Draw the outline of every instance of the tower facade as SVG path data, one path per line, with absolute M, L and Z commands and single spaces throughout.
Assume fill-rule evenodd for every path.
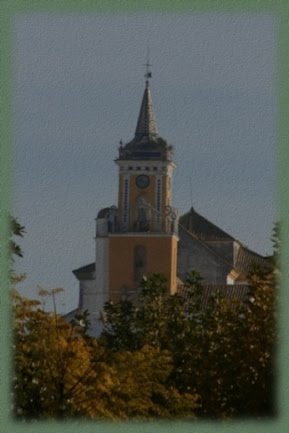
M 103 329 L 102 314 L 104 303 L 110 300 L 116 302 L 126 298 L 133 300 L 138 293 L 142 277 L 157 273 L 163 274 L 167 280 L 168 293 L 173 294 L 177 289 L 177 255 L 178 233 L 178 218 L 177 213 L 172 207 L 172 184 L 173 172 L 176 166 L 173 161 L 173 147 L 158 135 L 150 88 L 148 79 L 152 74 L 146 73 L 147 78 L 134 138 L 124 145 L 120 143 L 118 158 L 115 161 L 118 167 L 118 198 L 117 205 L 101 209 L 98 213 L 96 220 L 96 233 L 95 237 L 96 253 L 94 262 L 72 271 L 80 283 L 78 309 L 66 315 L 67 319 L 73 318 L 76 311 L 89 311 L 91 324 L 89 331 L 91 335 L 99 335 Z
M 126 144 L 120 144 L 118 157 L 115 161 L 119 170 L 118 207 L 116 211 L 117 215 L 109 231 L 109 294 L 111 299 L 115 301 L 126 295 L 132 295 L 136 293 L 142 277 L 156 272 L 164 274 L 167 278 L 169 293 L 175 293 L 177 286 L 176 280 L 177 264 L 177 244 L 178 240 L 177 229 L 177 213 L 172 207 L 172 178 L 175 165 L 173 161 L 173 148 L 165 140 L 158 136 L 149 82 L 147 78 L 134 138 Z

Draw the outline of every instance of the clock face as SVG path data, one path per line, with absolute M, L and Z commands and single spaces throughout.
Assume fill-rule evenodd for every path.
M 150 182 L 149 177 L 146 175 L 139 175 L 136 179 L 136 184 L 138 188 L 143 188 L 141 189 L 147 188 Z

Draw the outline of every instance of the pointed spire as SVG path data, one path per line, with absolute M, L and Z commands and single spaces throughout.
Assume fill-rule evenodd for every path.
M 157 136 L 157 130 L 155 116 L 153 108 L 151 93 L 149 85 L 149 80 L 152 76 L 152 73 L 149 67 L 153 66 L 149 63 L 149 49 L 148 47 L 147 57 L 147 61 L 145 65 L 146 69 L 145 77 L 146 79 L 146 84 L 141 106 L 135 133 L 135 138 L 140 139 L 145 136 L 145 137 L 149 138 Z
M 135 133 L 135 137 L 139 139 L 144 136 L 149 137 L 157 136 L 157 130 L 155 116 L 153 108 L 151 93 L 149 86 L 149 82 L 147 78 L 146 85 L 143 97 L 139 115 L 136 129 Z

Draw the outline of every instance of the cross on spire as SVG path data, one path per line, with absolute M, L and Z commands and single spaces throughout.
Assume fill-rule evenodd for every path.
M 157 130 L 155 116 L 153 108 L 152 101 L 151 92 L 149 86 L 149 80 L 152 76 L 152 73 L 150 69 L 151 65 L 149 61 L 149 47 L 147 47 L 147 59 L 146 64 L 142 65 L 146 67 L 146 72 L 144 76 L 146 79 L 146 84 L 139 115 L 136 129 L 135 133 L 135 137 L 140 140 L 144 137 L 150 138 L 157 136 Z
M 146 72 L 144 76 L 146 78 L 146 82 L 148 83 L 148 79 L 152 77 L 152 73 L 150 69 L 150 67 L 153 65 L 149 63 L 149 46 L 147 49 L 147 60 L 146 64 L 143 65 L 146 67 Z

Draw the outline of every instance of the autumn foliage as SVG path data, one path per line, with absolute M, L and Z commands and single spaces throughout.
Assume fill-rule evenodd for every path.
M 138 351 L 130 351 L 125 349 L 118 351 L 111 350 L 99 340 L 88 337 L 84 332 L 80 323 L 69 324 L 60 315 L 44 312 L 40 307 L 40 302 L 26 299 L 14 292 L 13 299 L 15 318 L 15 377 L 13 385 L 15 401 L 14 414 L 19 418 L 43 419 L 48 418 L 87 417 L 93 419 L 118 419 L 160 417 L 185 417 L 194 418 L 194 410 L 197 406 L 198 396 L 180 392 L 177 388 L 168 383 L 168 379 L 173 369 L 173 360 L 170 352 L 146 344 Z
M 275 377 L 274 350 L 276 343 L 276 287 L 273 273 L 255 272 L 251 278 L 251 288 L 247 300 L 241 302 L 237 300 L 229 302 L 219 294 L 215 294 L 206 308 L 202 308 L 202 280 L 195 271 L 188 276 L 185 296 L 176 295 L 168 296 L 164 276 L 156 274 L 142 281 L 142 291 L 137 301 L 124 300 L 116 304 L 109 302 L 104 307 L 105 324 L 103 334 L 97 339 L 88 336 L 85 318 L 80 317 L 68 324 L 57 312 L 43 312 L 40 302 L 26 299 L 14 292 L 13 299 L 15 318 L 15 378 L 13 383 L 15 400 L 14 412 L 16 417 L 34 419 L 80 417 L 92 419 L 123 419 L 180 418 L 190 420 L 198 418 L 223 419 L 238 417 L 261 417 L 275 415 L 274 390 Z M 55 298 L 57 290 L 49 294 Z

